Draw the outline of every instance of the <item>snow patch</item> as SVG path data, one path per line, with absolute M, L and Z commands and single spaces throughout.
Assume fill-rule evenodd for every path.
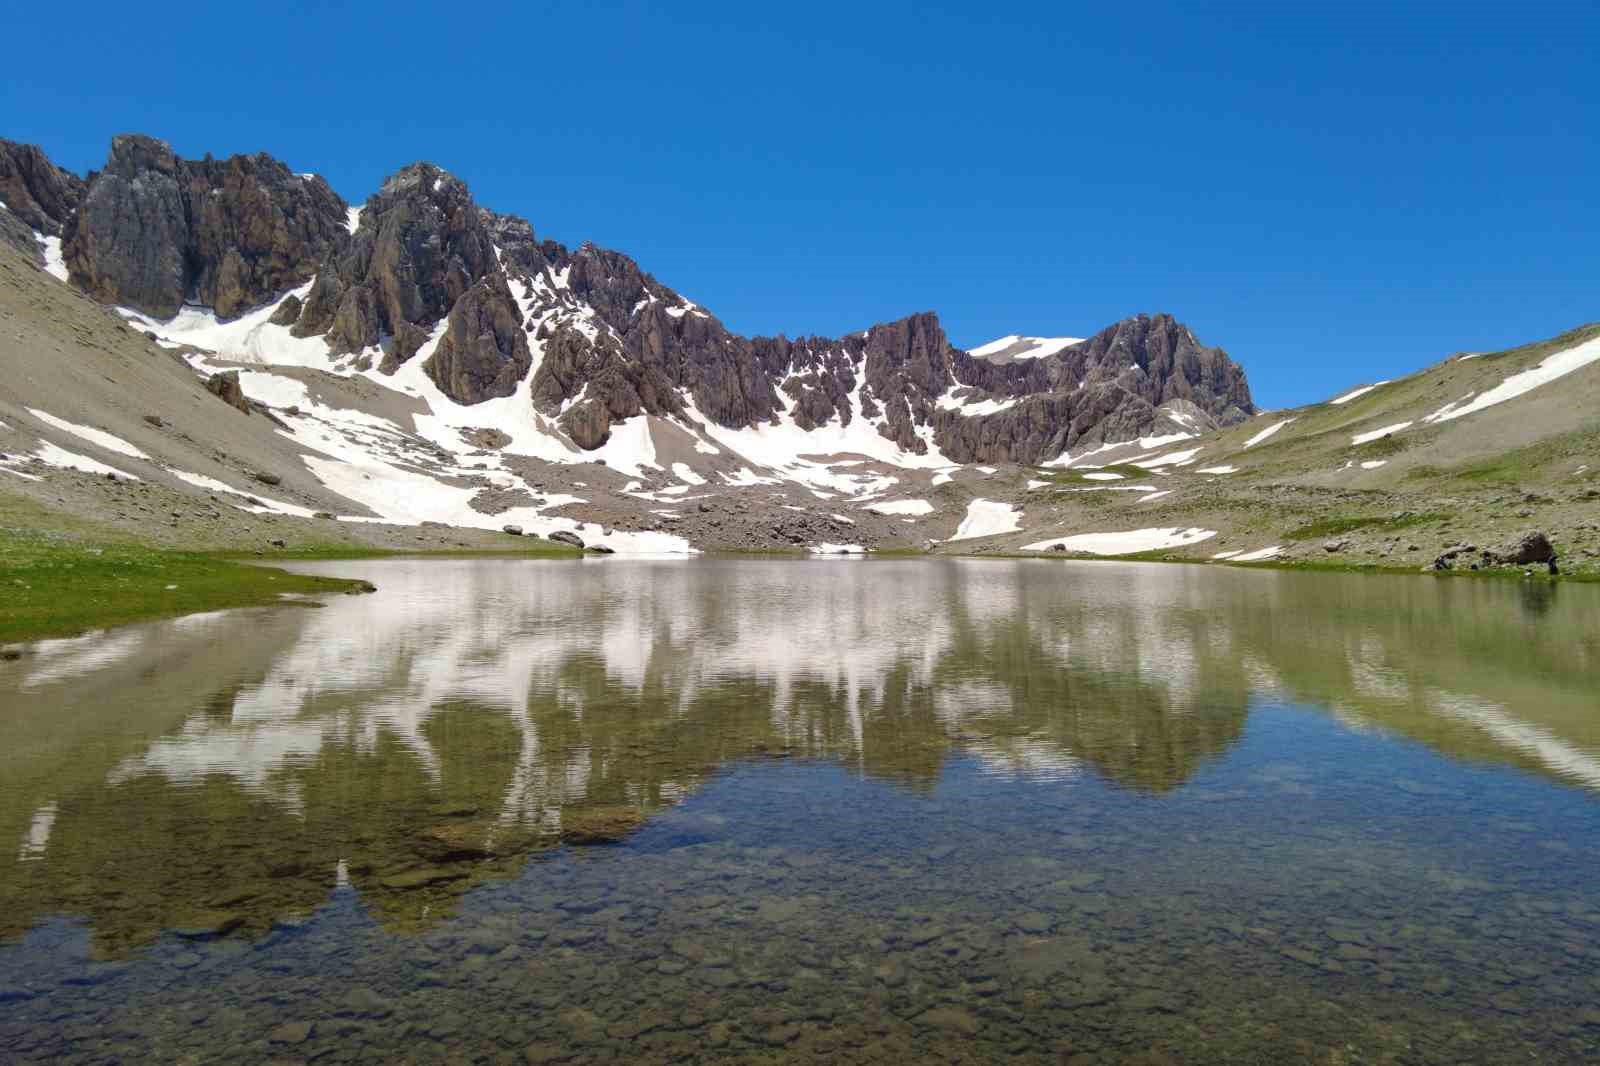
M 952 541 L 992 536 L 1021 530 L 1022 511 L 1011 504 L 978 498 L 970 501 L 967 511 L 955 534 L 951 537 Z
M 1380 386 L 1390 383 L 1389 379 L 1358 388 L 1327 402 L 1332 405 L 1342 405 L 1369 393 Z
M 1199 446 L 1191 449 L 1169 453 L 1152 459 L 1131 460 L 1134 464 L 1147 469 L 1154 469 L 1165 466 L 1174 465 L 1182 465 L 1192 460 L 1203 448 Z
M 62 419 L 36 408 L 27 408 L 28 412 L 41 422 L 112 452 L 131 458 L 149 460 L 150 456 L 122 438 L 101 430 Z
M 44 269 L 47 273 L 63 282 L 68 281 L 68 270 L 63 257 L 61 237 L 47 236 L 35 233 L 43 245 Z
M 1243 446 L 1247 449 L 1270 438 L 1296 419 L 1290 418 L 1274 424 L 1259 432 L 1247 440 Z
M 1369 432 L 1354 435 L 1351 440 L 1352 445 L 1363 444 L 1403 430 L 1414 424 L 1411 420 L 1383 427 Z
M 1518 397 L 1540 386 L 1559 379 L 1600 360 L 1600 336 L 1550 356 L 1534 367 L 1506 378 L 1497 386 L 1475 397 L 1469 396 L 1445 406 L 1424 419 L 1427 423 L 1439 423 L 1453 420 Z
M 135 481 L 141 479 L 120 469 L 79 454 L 67 450 L 45 441 L 41 441 L 39 447 L 31 454 L 48 465 L 63 469 L 75 469 L 85 473 L 105 475 L 109 474 Z
M 1013 359 L 1032 359 L 1053 355 L 1075 344 L 1082 343 L 1083 338 L 1065 337 L 1048 338 L 1009 335 L 968 350 L 970 355 L 988 359 L 1000 355 Z
M 934 512 L 934 507 L 930 502 L 924 499 L 906 499 L 869 504 L 866 509 L 884 515 L 924 515 Z
M 1100 555 L 1119 555 L 1192 545 L 1216 536 L 1216 531 L 1199 528 L 1162 527 L 1118 532 L 1078 534 L 1039 542 L 1025 546 L 1023 550 L 1036 551 L 1049 550 L 1059 544 L 1067 550 Z
M 1112 472 L 1091 472 L 1083 475 L 1084 479 L 1098 481 L 1107 481 L 1124 480 L 1124 475 Z
M 1279 544 L 1251 551 L 1238 554 L 1233 557 L 1233 561 L 1241 562 L 1262 561 L 1273 558 L 1283 553 L 1284 549 Z
M 1221 475 L 1230 474 L 1238 472 L 1239 468 L 1229 465 L 1202 468 L 1198 468 L 1196 472 L 1203 474 Z

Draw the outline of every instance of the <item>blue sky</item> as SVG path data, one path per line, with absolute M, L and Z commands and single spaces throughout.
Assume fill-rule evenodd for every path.
M 103 163 L 112 133 L 137 130 L 167 138 L 185 156 L 266 150 L 359 201 L 404 162 L 430 158 L 468 181 L 481 204 L 527 216 L 542 236 L 614 246 L 742 332 L 835 335 L 924 308 L 938 310 L 954 342 L 969 347 L 1006 333 L 1086 334 L 1132 312 L 1167 310 L 1245 364 L 1258 403 L 1272 408 L 1323 399 L 1350 384 L 1417 368 L 1455 351 L 1508 347 L 1600 317 L 1600 10 L 1593 3 L 1335 5 L 926 3 L 413 5 L 394 2 L 201 6 L 162 21 L 139 4 L 7 5 L 8 73 L 0 87 L 0 136 L 41 144 L 57 162 L 81 172 Z

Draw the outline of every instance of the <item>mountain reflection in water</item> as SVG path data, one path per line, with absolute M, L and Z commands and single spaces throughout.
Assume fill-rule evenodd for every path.
M 1139 565 L 995 561 L 609 561 L 585 563 L 486 561 L 339 563 L 314 568 L 373 579 L 379 595 L 335 599 L 322 609 L 231 612 L 42 643 L 0 673 L 0 842 L 0 936 L 15 937 L 54 913 L 82 916 L 102 957 L 120 956 L 170 930 L 251 938 L 320 906 L 345 882 L 390 931 L 436 927 L 473 885 L 514 875 L 531 855 L 561 842 L 621 839 L 739 761 L 785 757 L 819 758 L 917 795 L 932 792 L 952 756 L 974 758 L 989 774 L 1064 782 L 1084 774 L 1153 796 L 1172 794 L 1242 737 L 1253 700 L 1291 701 L 1328 712 L 1347 725 L 1415 739 L 1452 758 L 1507 765 L 1582 789 L 1600 789 L 1600 734 L 1592 680 L 1600 674 L 1600 589 Z M 686 840 L 715 828 L 686 821 Z

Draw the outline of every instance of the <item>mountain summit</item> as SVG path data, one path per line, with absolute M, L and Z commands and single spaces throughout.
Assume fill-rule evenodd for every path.
M 227 320 L 271 304 L 271 323 L 299 338 L 324 338 L 330 363 L 345 355 L 387 376 L 415 357 L 446 397 L 465 407 L 512 395 L 528 381 L 532 410 L 555 421 L 580 450 L 603 445 L 614 425 L 644 413 L 679 418 L 695 414 L 727 429 L 747 429 L 787 420 L 804 430 L 864 418 L 883 438 L 912 455 L 939 453 L 961 462 L 1040 462 L 1078 445 L 1234 424 L 1254 413 L 1244 372 L 1219 349 L 1206 347 L 1169 315 L 1135 316 L 1082 341 L 1014 337 L 975 356 L 952 347 L 933 313 L 918 314 L 844 338 L 747 338 L 729 332 L 713 315 L 662 285 L 625 255 L 586 244 L 574 250 L 536 236 L 527 221 L 480 207 L 460 179 L 425 161 L 403 167 L 354 211 L 317 175 L 297 174 L 266 154 L 185 161 L 154 137 L 116 136 L 106 167 L 82 181 L 54 167 L 37 148 L 6 143 L 0 151 L 0 185 L 21 220 L 43 236 L 60 235 L 69 282 L 97 300 L 162 320 L 193 304 Z M 1188 420 L 1173 420 L 1168 406 L 1179 401 Z

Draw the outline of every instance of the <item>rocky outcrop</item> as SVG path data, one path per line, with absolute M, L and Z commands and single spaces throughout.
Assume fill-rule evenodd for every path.
M 329 250 L 347 241 L 345 204 L 320 177 L 295 174 L 267 154 L 197 161 L 181 161 L 166 143 L 137 134 L 116 136 L 106 168 L 91 176 L 77 211 L 65 225 L 63 250 L 72 282 L 100 301 L 132 307 L 158 317 L 170 317 L 188 299 L 213 308 L 221 318 L 234 316 L 310 279 Z
M 144 136 L 116 136 L 107 168 L 93 177 L 79 210 L 66 227 L 63 250 L 72 282 L 101 302 L 130 306 L 162 318 L 176 314 L 187 292 L 189 276 L 186 255 L 190 241 L 185 185 L 177 157 L 166 144 Z
M 299 336 L 325 334 L 334 352 L 357 352 L 392 336 L 388 365 L 391 369 L 412 357 L 427 338 L 429 330 L 477 283 L 500 273 L 485 216 L 473 202 L 465 184 L 429 163 L 416 163 L 391 176 L 363 208 L 357 229 L 350 240 L 324 261 L 294 329 Z M 501 357 L 516 360 L 516 351 L 500 348 Z M 476 298 L 481 307 L 488 294 Z
M 490 398 L 512 396 L 531 368 L 531 357 L 520 314 L 503 275 L 496 272 L 474 283 L 453 305 L 447 317 L 447 328 L 424 369 L 444 393 L 463 405 L 477 403 Z
M 55 166 L 38 147 L 0 139 L 0 199 L 9 211 L 30 228 L 47 236 L 60 236 L 66 221 L 78 207 L 84 195 L 85 181 Z
M 207 390 L 238 410 L 248 415 L 251 411 L 250 404 L 242 388 L 238 371 L 228 371 L 214 374 L 205 382 Z
M 192 270 L 189 281 L 199 304 L 212 307 L 220 318 L 231 318 L 311 279 L 324 255 L 348 240 L 346 204 L 320 176 L 294 174 L 282 163 L 263 153 L 220 161 L 189 162 L 182 166 L 188 181 L 189 224 L 192 242 L 187 254 Z

